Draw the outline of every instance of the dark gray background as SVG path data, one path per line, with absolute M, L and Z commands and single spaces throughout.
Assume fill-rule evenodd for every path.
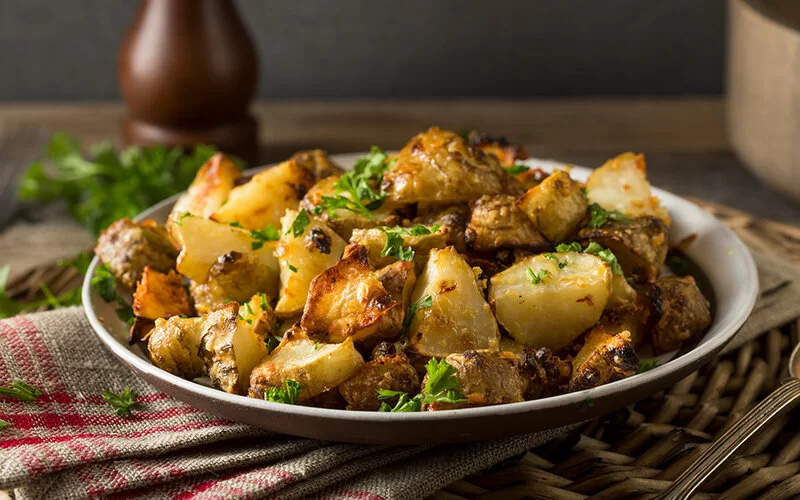
M 496 1 L 462 0 L 291 0 L 237 0 L 238 8 L 255 41 L 261 58 L 260 96 L 271 98 L 440 97 L 483 96 L 489 97 L 718 94 L 722 91 L 724 44 L 725 0 L 518 0 Z M 116 99 L 116 50 L 137 6 L 134 0 L 0 0 L 0 100 Z

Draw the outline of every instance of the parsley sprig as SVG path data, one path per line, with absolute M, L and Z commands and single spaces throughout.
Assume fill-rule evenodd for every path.
M 302 388 L 301 384 L 293 380 L 286 380 L 284 384 L 284 388 L 271 387 L 264 395 L 265 401 L 294 405 Z
M 269 354 L 282 342 L 282 337 L 272 335 L 268 335 L 265 340 L 266 345 L 267 349 L 267 353 Z
M 286 235 L 292 234 L 293 237 L 296 238 L 300 236 L 304 233 L 306 228 L 310 222 L 309 212 L 303 208 L 298 214 L 292 224 L 290 228 L 286 231 Z
M 529 171 L 531 167 L 521 164 L 517 164 L 507 167 L 503 167 L 508 174 L 513 176 Z
M 55 308 L 60 307 L 64 307 L 81 304 L 81 297 L 80 288 L 76 288 L 59 295 L 55 296 L 45 284 L 39 285 L 45 297 L 44 299 L 23 303 L 18 302 L 9 297 L 6 291 L 10 270 L 9 266 L 2 266 L 0 269 L 0 319 L 14 316 L 27 311 L 33 310 L 42 306 L 48 305 Z
M 423 308 L 428 308 L 432 307 L 432 295 L 426 295 L 416 302 L 409 304 L 409 306 L 404 317 L 403 324 L 399 337 L 402 338 L 406 336 L 415 317 L 417 312 Z
M 656 359 L 644 359 L 639 361 L 637 371 L 637 373 L 643 373 L 659 366 L 660 366 L 660 361 Z
M 107 403 L 115 409 L 114 414 L 118 416 L 125 417 L 131 416 L 133 410 L 138 408 L 138 404 L 136 401 L 138 394 L 129 387 L 126 387 L 119 395 L 107 390 L 103 392 L 102 396 L 105 402 Z
M 595 242 L 590 242 L 584 249 L 579 242 L 572 242 L 570 243 L 564 243 L 560 244 L 556 247 L 556 251 L 560 253 L 573 251 L 587 253 L 595 255 L 606 262 L 609 266 L 614 274 L 625 275 L 615 255 L 611 250 L 606 248 Z
M 410 398 L 406 392 L 377 389 L 378 397 L 381 401 L 379 412 L 412 412 L 421 411 L 422 405 L 437 402 L 443 403 L 456 404 L 468 401 L 462 391 L 456 368 L 445 361 L 431 358 L 426 365 L 427 378 L 423 394 L 419 394 Z M 397 401 L 393 407 L 388 401 L 396 397 Z
M 552 253 L 545 253 L 544 255 L 546 259 L 552 260 L 557 263 L 559 269 L 563 269 L 567 267 L 568 263 L 566 260 L 562 261 L 555 255 Z
M 29 385 L 22 381 L 14 381 L 7 387 L 0 387 L 0 396 L 9 397 L 28 402 L 37 400 L 42 395 L 42 391 L 35 387 Z
M 13 426 L 13 423 L 0 419 L 0 431 L 1 431 Z
M 627 216 L 618 210 L 608 211 L 604 209 L 597 203 L 592 203 L 589 207 L 589 211 L 590 219 L 588 223 L 588 227 L 596 229 L 601 227 L 606 224 L 609 220 L 619 222 L 627 222 L 628 220 Z
M 279 229 L 270 224 L 261 230 L 252 230 L 251 233 L 252 240 L 251 247 L 253 251 L 261 249 L 265 243 L 265 242 L 276 241 L 280 239 Z
M 536 285 L 540 284 L 545 280 L 551 277 L 550 273 L 544 269 L 539 269 L 535 271 L 531 268 L 527 268 L 525 273 L 527 279 L 532 285 Z
M 119 319 L 131 325 L 135 318 L 131 306 L 127 304 L 124 300 L 116 294 L 116 286 L 117 288 L 116 278 L 106 264 L 96 267 L 90 282 L 91 285 L 107 303 L 115 302 L 119 307 L 116 308 L 116 313 Z
M 390 256 L 401 260 L 412 261 L 416 252 L 410 247 L 404 246 L 405 238 L 431 234 L 437 232 L 440 227 L 437 223 L 429 228 L 422 225 L 417 225 L 411 228 L 407 228 L 399 226 L 391 227 L 382 226 L 377 228 L 386 233 L 386 242 L 380 256 Z

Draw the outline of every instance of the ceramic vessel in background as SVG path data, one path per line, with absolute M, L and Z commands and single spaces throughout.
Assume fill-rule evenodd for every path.
M 122 125 L 122 140 L 127 144 L 189 146 L 201 143 L 213 144 L 224 151 L 236 154 L 254 162 L 257 155 L 257 123 L 247 110 L 255 92 L 258 68 L 255 49 L 239 17 L 232 0 L 142 0 L 119 53 L 118 68 L 119 85 L 129 113 Z
M 800 201 L 800 2 L 795 0 L 729 0 L 729 15 L 728 65 L 726 87 L 728 102 L 727 124 L 731 145 L 752 172 L 771 187 Z

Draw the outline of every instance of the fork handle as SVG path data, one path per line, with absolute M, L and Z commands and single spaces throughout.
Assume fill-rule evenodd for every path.
M 748 441 L 753 436 L 766 424 L 775 417 L 793 408 L 800 400 L 800 379 L 793 377 L 789 379 L 741 418 L 705 450 L 691 466 L 687 469 L 667 488 L 654 498 L 660 499 L 687 499 Z

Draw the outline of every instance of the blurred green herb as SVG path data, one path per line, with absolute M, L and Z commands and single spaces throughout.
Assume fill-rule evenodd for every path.
M 668 258 L 666 263 L 668 267 L 672 270 L 672 272 L 678 276 L 688 276 L 691 272 L 691 265 L 689 261 L 685 258 L 677 255 L 673 255 Z
M 40 397 L 43 393 L 38 388 L 31 386 L 21 381 L 13 381 L 9 387 L 0 387 L 0 396 L 9 397 L 28 402 L 34 401 Z
M 105 401 L 115 409 L 115 415 L 123 417 L 131 416 L 131 410 L 138 408 L 138 403 L 135 401 L 138 396 L 136 392 L 129 387 L 127 387 L 118 395 L 117 395 L 109 391 L 104 391 L 102 396 Z

